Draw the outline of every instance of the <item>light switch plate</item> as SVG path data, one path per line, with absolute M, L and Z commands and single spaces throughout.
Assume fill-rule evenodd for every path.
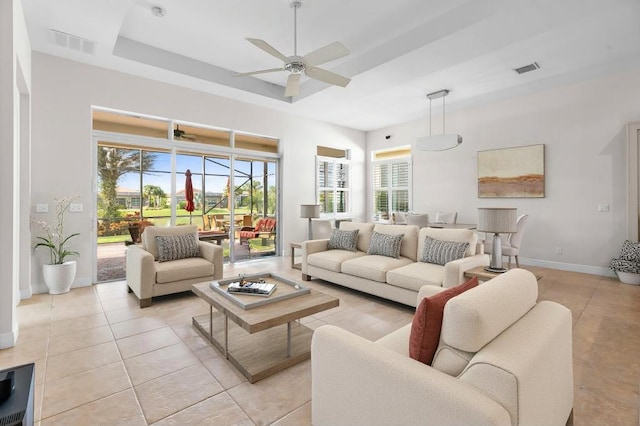
M 48 211 L 48 204 L 36 204 L 36 213 L 47 213 Z
M 83 204 L 81 203 L 72 203 L 71 205 L 70 203 L 69 211 L 72 212 L 82 212 L 83 210 Z

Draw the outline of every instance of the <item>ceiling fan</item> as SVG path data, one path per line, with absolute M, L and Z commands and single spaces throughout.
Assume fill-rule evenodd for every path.
M 335 42 L 311 52 L 302 57 L 297 55 L 297 11 L 302 5 L 302 0 L 291 0 L 290 4 L 294 11 L 294 55 L 287 57 L 262 39 L 247 38 L 248 41 L 264 51 L 284 62 L 283 67 L 236 74 L 236 76 L 247 76 L 282 71 L 286 71 L 290 72 L 287 82 L 285 93 L 285 97 L 291 97 L 299 95 L 300 79 L 302 72 L 308 77 L 338 86 L 345 87 L 349 84 L 350 78 L 345 77 L 327 70 L 317 67 L 317 66 L 337 59 L 346 56 L 350 53 L 348 49 L 339 42 Z
M 195 141 L 196 140 L 196 136 L 187 134 L 186 132 L 180 129 L 179 130 L 179 125 L 176 125 L 176 127 L 173 131 L 174 140 L 175 139 L 183 139 Z

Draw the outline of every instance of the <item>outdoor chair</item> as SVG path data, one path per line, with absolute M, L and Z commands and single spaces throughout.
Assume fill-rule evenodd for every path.
M 276 219 L 274 218 L 264 217 L 259 219 L 254 227 L 248 226 L 242 227 L 239 234 L 240 238 L 240 244 L 247 243 L 251 239 L 260 237 L 264 239 L 268 238 L 275 235 L 276 223 Z

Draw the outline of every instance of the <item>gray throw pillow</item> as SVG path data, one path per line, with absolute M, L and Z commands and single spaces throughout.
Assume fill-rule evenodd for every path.
M 159 255 L 157 261 L 162 262 L 176 260 L 193 257 L 198 257 L 199 255 L 198 239 L 196 234 L 185 234 L 187 235 L 165 236 L 156 236 L 155 239 Z
M 451 261 L 463 258 L 469 245 L 469 242 L 458 242 L 438 240 L 427 236 L 425 239 L 424 247 L 422 255 L 421 262 L 443 265 Z
M 367 254 L 374 255 L 380 255 L 389 257 L 398 258 L 400 254 L 401 245 L 404 234 L 400 234 L 394 235 L 381 233 L 374 231 L 372 235 L 369 248 Z
M 359 231 L 358 229 L 347 231 L 348 230 L 333 229 L 328 243 L 328 249 L 339 249 L 351 251 L 356 252 L 357 239 Z

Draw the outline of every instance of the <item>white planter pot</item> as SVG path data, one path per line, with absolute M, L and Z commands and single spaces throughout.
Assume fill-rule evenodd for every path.
M 51 265 L 47 264 L 43 265 L 43 275 L 44 281 L 48 288 L 50 294 L 59 294 L 68 292 L 75 277 L 77 264 L 75 260 L 65 262 L 62 264 L 57 264 Z
M 622 283 L 633 285 L 640 285 L 640 274 L 634 273 L 629 273 L 620 271 L 616 271 L 616 273 L 619 279 Z

